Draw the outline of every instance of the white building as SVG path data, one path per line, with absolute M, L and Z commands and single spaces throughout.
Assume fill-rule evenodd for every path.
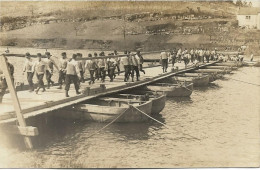
M 244 27 L 252 29 L 252 28 L 255 29 L 259 29 L 260 31 L 260 8 L 252 7 L 250 8 L 240 8 L 237 15 L 238 24 L 240 27 Z

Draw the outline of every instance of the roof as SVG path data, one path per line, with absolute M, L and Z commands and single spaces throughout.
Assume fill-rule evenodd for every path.
M 248 7 L 246 8 L 240 8 L 238 12 L 238 15 L 258 15 L 259 12 L 260 14 L 260 8 L 256 7 Z

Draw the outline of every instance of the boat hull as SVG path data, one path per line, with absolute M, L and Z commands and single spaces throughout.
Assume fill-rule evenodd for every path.
M 154 115 L 158 114 L 164 109 L 166 100 L 166 95 L 161 95 L 160 97 L 152 99 L 152 114 Z
M 80 104 L 76 106 L 75 107 L 75 108 L 68 109 L 68 112 L 71 114 L 81 115 L 79 116 L 81 120 L 83 119 L 88 121 L 101 122 L 110 122 L 112 121 L 121 114 L 123 114 L 114 122 L 140 122 L 147 121 L 149 118 L 136 109 L 126 105 L 122 106 L 123 107 L 117 106 L 107 106 L 88 104 Z M 152 101 L 148 101 L 144 103 L 139 105 L 133 105 L 137 108 L 148 115 L 152 115 Z
M 148 89 L 153 91 L 158 92 L 156 91 L 163 92 L 166 96 L 167 97 L 189 97 L 192 93 L 193 88 L 193 84 L 191 82 L 190 84 L 186 86 L 180 85 L 182 86 L 163 86 L 151 85 L 147 86 Z
M 185 76 L 183 77 L 176 76 L 178 77 L 173 77 L 172 79 L 176 81 L 188 81 L 193 83 L 193 86 L 197 87 L 202 86 L 207 86 L 209 83 L 209 76 L 205 75 L 202 76 L 192 77 Z

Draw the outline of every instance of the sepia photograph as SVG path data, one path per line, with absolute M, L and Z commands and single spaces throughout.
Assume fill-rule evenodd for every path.
M 260 168 L 260 0 L 210 0 L 128 1 L 90 0 L 68 1 L 44 0 L 36 1 L 0 0 L 0 168 L 159 168 Z

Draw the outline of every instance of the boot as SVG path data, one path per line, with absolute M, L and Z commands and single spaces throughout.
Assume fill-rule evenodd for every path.
M 62 85 L 58 85 L 60 86 L 56 89 L 62 89 Z
M 134 82 L 134 78 L 132 76 L 132 82 Z
M 77 95 L 81 94 L 77 89 L 76 92 Z
M 69 97 L 67 89 L 65 92 L 65 96 L 68 97 Z
M 37 88 L 35 91 L 36 94 L 38 94 L 40 88 Z
M 136 80 L 136 81 L 140 81 L 138 76 Z
M 48 83 L 47 88 L 48 89 L 50 89 L 50 83 Z
M 45 92 L 46 90 L 47 89 L 43 88 L 42 92 Z

